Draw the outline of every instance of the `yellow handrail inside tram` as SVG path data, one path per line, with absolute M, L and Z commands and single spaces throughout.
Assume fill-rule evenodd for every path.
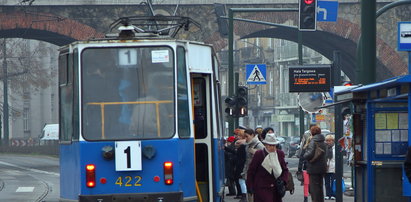
M 160 137 L 161 132 L 160 129 L 160 120 L 159 116 L 160 116 L 159 108 L 159 104 L 170 103 L 172 103 L 172 100 L 164 100 L 160 101 L 138 101 L 118 102 L 90 102 L 86 104 L 91 105 L 99 105 L 101 110 L 101 121 L 102 125 L 101 127 L 102 135 L 102 139 L 105 139 L 105 132 L 104 128 L 105 124 L 105 119 L 104 117 L 105 113 L 104 113 L 106 104 L 107 105 L 116 105 L 135 104 L 155 104 L 156 106 L 156 121 L 158 137 Z

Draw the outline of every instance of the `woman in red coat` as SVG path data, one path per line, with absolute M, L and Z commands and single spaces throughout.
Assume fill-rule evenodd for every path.
M 252 160 L 249 166 L 247 174 L 247 189 L 254 193 L 254 202 L 281 202 L 282 198 L 277 194 L 276 187 L 275 179 L 281 177 L 286 183 L 288 179 L 288 169 L 285 160 L 285 155 L 283 151 L 277 150 L 277 146 L 279 143 L 276 138 L 274 133 L 268 133 L 263 141 L 262 141 L 266 148 L 256 151 Z

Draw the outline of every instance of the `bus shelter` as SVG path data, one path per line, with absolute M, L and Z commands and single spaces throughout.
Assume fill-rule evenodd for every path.
M 353 133 L 352 146 L 354 153 L 354 177 L 353 181 L 355 189 L 355 201 L 367 201 L 380 202 L 394 200 L 398 202 L 411 202 L 411 187 L 403 172 L 403 164 L 408 146 L 411 145 L 411 131 L 409 131 L 411 117 L 408 112 L 411 108 L 411 96 L 410 92 L 411 75 L 404 75 L 379 82 L 335 93 L 334 98 L 337 104 L 349 106 L 352 114 L 352 125 Z

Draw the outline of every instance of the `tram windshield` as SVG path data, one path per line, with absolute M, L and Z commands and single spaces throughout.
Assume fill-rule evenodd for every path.
M 174 119 L 175 115 L 174 92 L 174 59 L 172 50 L 168 47 L 129 47 L 115 48 L 111 47 L 109 48 L 88 48 L 83 51 L 81 57 L 81 63 L 82 127 L 82 135 L 87 140 L 112 140 L 170 138 L 173 135 L 175 130 Z

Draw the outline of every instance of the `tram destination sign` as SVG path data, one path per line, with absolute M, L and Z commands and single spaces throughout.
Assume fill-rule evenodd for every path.
M 289 92 L 329 92 L 331 85 L 331 65 L 305 65 L 301 66 L 289 66 Z

